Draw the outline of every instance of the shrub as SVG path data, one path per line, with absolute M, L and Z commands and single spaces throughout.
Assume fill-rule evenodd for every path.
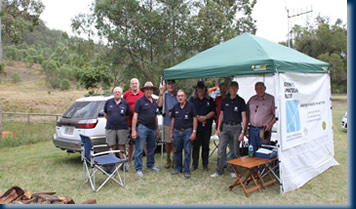
M 21 78 L 16 72 L 11 75 L 12 82 L 16 84 L 17 83 L 21 81 Z
M 61 90 L 69 90 L 70 86 L 70 81 L 67 79 L 63 79 L 61 82 Z

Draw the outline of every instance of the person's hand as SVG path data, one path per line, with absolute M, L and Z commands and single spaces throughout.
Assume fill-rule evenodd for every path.
M 246 133 L 247 134 L 245 134 L 248 139 L 249 137 L 249 130 L 247 128 Z
M 160 93 L 162 96 L 165 90 L 165 85 L 162 85 L 160 88 Z
M 137 134 L 136 130 L 132 130 L 131 133 L 131 137 L 134 141 L 136 139 L 137 135 Z
M 238 138 L 238 141 L 242 141 L 244 138 L 244 133 L 241 132 Z
M 273 125 L 267 124 L 264 128 L 265 132 L 266 131 L 272 130 L 271 129 Z
M 220 129 L 218 129 L 216 133 L 219 138 L 221 134 L 220 132 Z
M 173 133 L 170 133 L 169 136 L 170 139 L 173 139 Z
M 190 140 L 193 141 L 196 139 L 196 132 L 192 132 L 191 137 L 190 135 Z

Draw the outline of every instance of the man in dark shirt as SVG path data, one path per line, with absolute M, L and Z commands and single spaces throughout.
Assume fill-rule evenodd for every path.
M 229 90 L 230 96 L 224 99 L 221 105 L 221 110 L 218 123 L 217 135 L 219 136 L 218 155 L 218 166 L 216 172 L 210 176 L 212 177 L 216 177 L 224 175 L 224 165 L 225 161 L 224 157 L 226 154 L 226 148 L 230 141 L 233 141 L 233 150 L 235 158 L 240 156 L 240 152 L 239 148 L 240 144 L 244 137 L 244 133 L 247 127 L 247 122 L 246 105 L 245 101 L 241 97 L 237 95 L 238 89 L 238 83 L 233 81 L 230 85 Z M 230 174 L 232 177 L 236 177 L 235 173 L 234 173 L 230 167 Z M 221 129 L 223 123 L 223 129 Z
M 200 147 L 202 147 L 202 161 L 203 169 L 207 171 L 208 169 L 209 147 L 212 128 L 212 122 L 215 115 L 216 108 L 215 103 L 212 98 L 208 96 L 206 87 L 203 81 L 198 81 L 195 94 L 191 99 L 190 102 L 192 102 L 197 112 L 198 127 L 196 140 L 193 143 L 193 147 L 192 156 L 193 160 L 192 165 L 192 171 L 197 170 L 199 163 L 199 157 Z
M 183 90 L 179 90 L 177 93 L 178 104 L 174 105 L 172 110 L 171 117 L 172 117 L 171 122 L 170 134 L 169 137 L 173 140 L 175 149 L 174 151 L 175 171 L 171 174 L 174 175 L 181 173 L 183 168 L 185 178 L 190 178 L 190 164 L 192 145 L 192 141 L 194 141 L 196 137 L 197 121 L 197 117 L 196 111 L 192 103 L 186 101 L 186 96 Z M 184 166 L 182 163 L 182 151 L 184 148 Z
M 143 154 L 144 146 L 147 142 L 147 160 L 146 164 L 147 166 L 147 170 L 159 172 L 160 170 L 155 166 L 155 162 L 154 157 L 156 145 L 156 138 L 159 138 L 160 132 L 159 133 L 158 121 L 157 117 L 158 109 L 156 101 L 152 97 L 153 91 L 158 89 L 153 86 L 152 82 L 148 81 L 141 90 L 144 92 L 144 96 L 137 100 L 134 109 L 134 113 L 132 123 L 132 131 L 131 136 L 133 140 L 136 140 L 136 146 L 134 160 L 135 158 L 135 167 L 136 173 L 139 177 L 143 177 L 142 168 L 142 158 Z
M 129 133 L 128 130 L 127 119 L 130 113 L 130 108 L 128 102 L 124 99 L 121 98 L 123 91 L 121 87 L 115 87 L 113 91 L 114 98 L 107 100 L 104 107 L 104 116 L 107 120 L 105 130 L 106 128 L 106 142 L 112 149 L 116 149 L 116 144 L 118 144 L 120 150 L 126 150 L 125 147 L 128 143 L 128 137 Z M 124 157 L 121 152 L 119 158 L 123 159 Z

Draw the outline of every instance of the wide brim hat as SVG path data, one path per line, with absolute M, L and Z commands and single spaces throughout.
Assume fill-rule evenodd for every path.
M 261 139 L 263 144 L 269 144 L 271 136 L 271 132 L 270 130 L 266 130 L 266 132 L 264 128 L 262 128 L 259 134 L 259 136 Z
M 193 87 L 196 88 L 205 88 L 206 90 L 207 86 L 206 88 L 204 81 L 198 81 L 196 86 Z
M 152 82 L 148 81 L 143 85 L 145 86 L 141 88 L 141 91 L 144 91 L 146 89 L 152 88 L 154 92 L 155 91 L 158 89 L 158 88 L 154 86 Z

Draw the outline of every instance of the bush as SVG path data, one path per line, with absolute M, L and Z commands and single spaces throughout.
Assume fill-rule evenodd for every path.
M 61 90 L 69 90 L 70 86 L 70 81 L 67 79 L 63 79 L 61 82 Z
M 11 75 L 12 82 L 16 84 L 17 83 L 21 81 L 21 77 L 16 73 L 15 73 Z

